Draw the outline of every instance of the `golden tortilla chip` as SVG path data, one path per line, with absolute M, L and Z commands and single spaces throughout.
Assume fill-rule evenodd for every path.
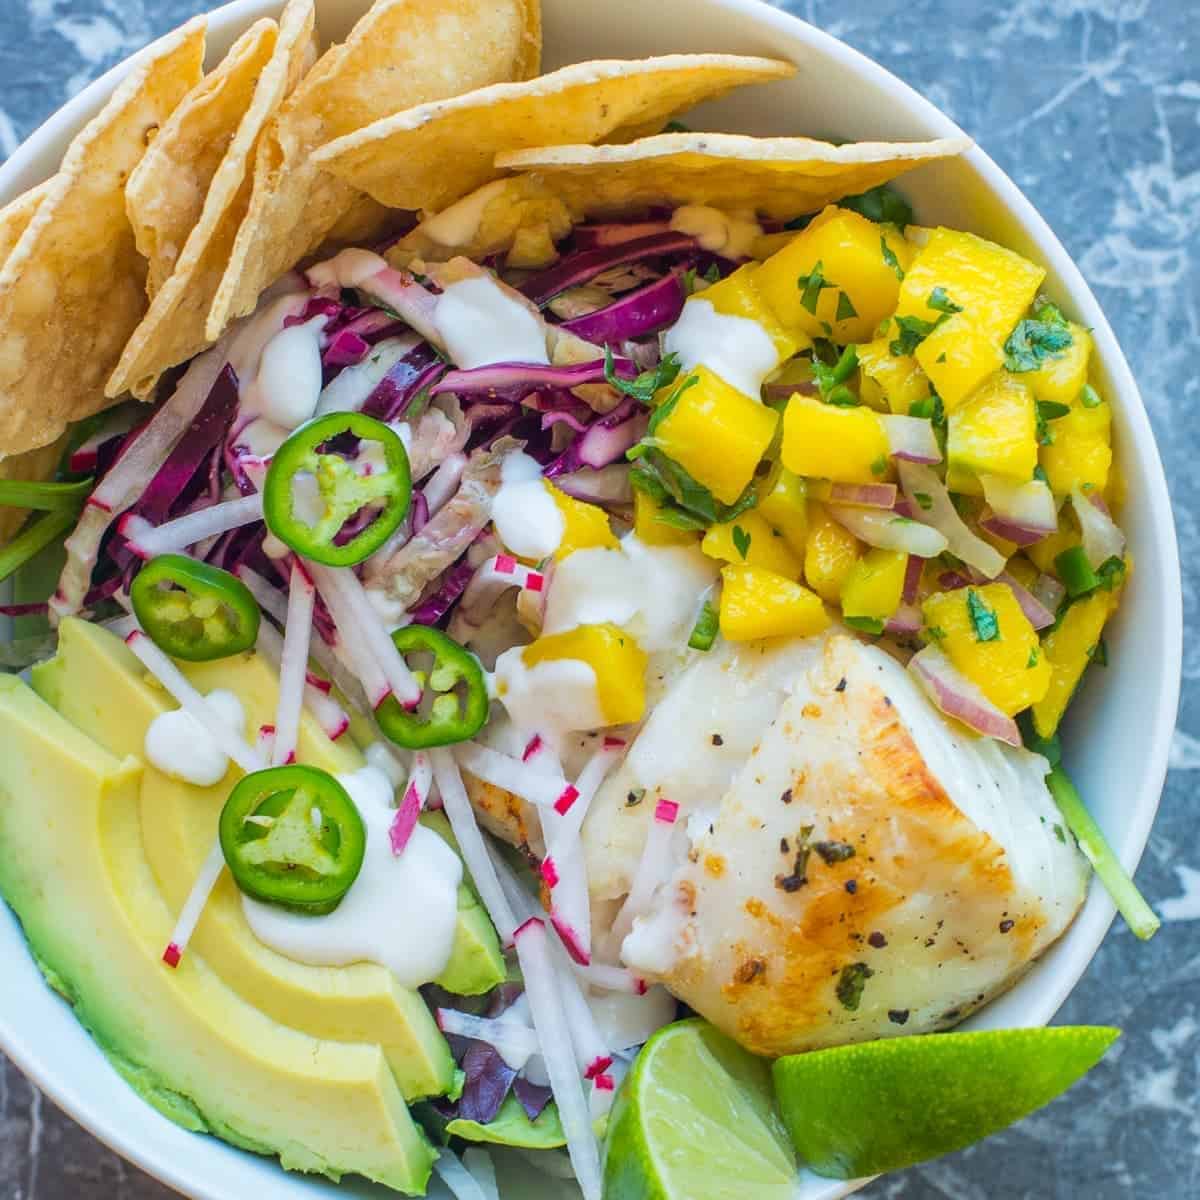
M 502 153 L 496 158 L 498 168 L 532 172 L 570 206 L 589 215 L 627 212 L 651 206 L 708 205 L 729 210 L 752 210 L 770 219 L 786 219 L 823 208 L 829 203 L 886 182 L 926 162 L 960 154 L 973 144 L 966 136 L 919 143 L 855 143 L 838 146 L 805 138 L 757 138 L 745 135 L 710 133 L 671 133 L 619 145 L 561 145 Z
M 526 83 L 501 84 L 399 113 L 321 147 L 314 157 L 324 168 L 386 204 L 401 208 L 439 209 L 498 177 L 496 154 L 537 146 L 590 142 L 660 127 L 669 117 L 745 84 L 782 78 L 796 72 L 792 64 L 761 58 L 707 54 L 676 55 L 632 61 L 614 60 L 576 64 Z
M 152 136 L 201 77 L 207 23 L 200 17 L 154 45 L 134 64 L 100 113 L 77 135 L 29 225 L 0 272 L 0 457 L 52 443 L 70 422 L 107 407 L 103 386 L 146 308 L 145 271 L 125 209 L 124 188 Z
M 0 460 L 0 479 L 9 481 L 42 482 L 52 478 L 65 451 L 69 435 L 65 433 L 52 444 Z M 0 505 L 0 547 L 4 546 L 21 528 L 29 514 L 29 510 Z
M 147 292 L 152 299 L 172 273 L 189 235 L 201 219 L 210 185 L 250 104 L 256 84 L 273 51 L 278 28 L 273 20 L 259 20 L 239 38 L 222 62 L 192 90 L 160 131 L 129 179 L 126 189 L 126 205 L 139 250 L 148 261 Z
M 343 44 L 329 49 L 268 128 L 257 150 L 252 198 L 207 322 L 207 338 L 215 341 L 231 319 L 254 311 L 260 292 L 316 249 L 358 199 L 359 190 L 323 172 L 313 159 L 314 148 L 404 108 L 507 79 L 531 64 L 529 0 L 378 0 Z
M 54 182 L 47 180 L 22 194 L 13 200 L 0 211 L 0 267 L 6 261 L 30 223 L 40 204 Z
M 185 104 L 184 128 L 173 132 L 172 143 L 181 152 L 206 127 L 215 138 L 221 125 L 230 131 L 223 138 L 225 150 L 200 201 L 200 214 L 185 237 L 174 269 L 154 295 L 148 312 L 130 338 L 106 388 L 111 398 L 130 390 L 141 399 L 151 395 L 162 371 L 193 356 L 206 347 L 205 321 L 219 287 L 250 199 L 252 163 L 263 130 L 307 69 L 315 52 L 313 0 L 289 0 L 277 26 L 268 21 L 251 44 L 247 33 L 213 75 L 220 73 L 231 58 L 237 57 L 212 103 L 201 108 Z M 171 186 L 160 179 L 165 196 Z M 182 186 L 189 191 L 195 186 L 190 180 Z M 159 138 L 146 156 L 156 152 Z

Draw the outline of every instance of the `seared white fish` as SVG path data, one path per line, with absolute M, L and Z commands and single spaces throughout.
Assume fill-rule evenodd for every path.
M 757 742 L 746 749 L 709 823 L 690 822 L 691 851 L 622 945 L 625 963 L 668 989 L 752 1051 L 769 1056 L 898 1034 L 944 1029 L 1010 986 L 1067 927 L 1084 898 L 1088 871 L 1044 785 L 1044 759 L 971 734 L 941 717 L 894 659 L 849 637 L 835 636 L 789 680 L 790 692 Z M 611 811 L 597 810 L 589 865 L 596 869 L 607 845 L 615 858 L 620 843 Z M 610 892 L 638 857 L 597 873 L 597 887 Z M 746 701 L 733 689 L 714 702 L 714 715 Z M 681 739 L 708 731 L 687 726 L 675 730 Z M 641 734 L 646 738 L 669 696 Z

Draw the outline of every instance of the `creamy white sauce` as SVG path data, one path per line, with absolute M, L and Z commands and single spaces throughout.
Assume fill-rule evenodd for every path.
M 491 275 L 482 274 L 463 279 L 448 286 L 439 298 L 434 314 L 434 321 L 450 358 L 459 368 L 468 369 L 499 363 L 512 362 L 549 365 L 545 327 L 538 316 L 502 288 Z
M 242 413 L 256 413 L 269 422 L 290 432 L 313 417 L 320 397 L 322 384 L 321 335 L 328 318 L 320 315 L 302 324 L 292 325 L 276 334 L 263 349 L 256 378 L 242 392 Z
M 660 547 L 643 544 L 633 533 L 621 539 L 619 549 L 594 548 L 576 551 L 557 564 L 548 595 L 544 633 L 560 633 L 583 625 L 610 622 L 626 629 L 646 652 L 656 652 L 687 641 L 706 592 L 716 582 L 716 563 L 694 547 Z
M 202 787 L 212 786 L 224 779 L 230 761 L 204 726 L 182 708 L 159 714 L 150 724 L 143 739 L 146 760 L 166 776 Z M 245 723 L 244 709 L 238 697 L 230 691 L 216 689 L 207 694 L 205 702 L 218 718 L 242 735 Z
M 238 434 L 236 440 L 238 446 L 243 447 L 254 458 L 264 459 L 270 458 L 284 441 L 290 436 L 291 430 L 264 417 L 260 416 L 249 421 Z
M 436 214 L 423 221 L 418 228 L 418 232 L 444 247 L 456 247 L 465 246 L 475 238 L 486 209 L 493 199 L 503 194 L 508 186 L 508 180 L 500 179 L 483 186 Z
M 779 354 L 772 339 L 756 321 L 717 312 L 711 302 L 699 295 L 686 301 L 679 321 L 665 334 L 664 351 L 678 355 L 685 372 L 701 365 L 706 366 L 731 386 L 756 400 L 760 400 L 763 382 L 780 364 Z
M 543 480 L 540 466 L 534 459 L 522 452 L 514 452 L 506 457 L 502 465 L 501 486 L 493 500 L 492 518 L 497 534 L 507 550 L 520 557 L 539 561 L 554 553 L 561 543 L 565 530 L 564 518 Z
M 398 756 L 398 752 L 381 742 L 374 742 L 363 751 L 367 764 L 384 774 L 388 779 L 393 789 L 397 789 L 407 780 L 408 771 Z
M 740 211 L 731 213 L 707 206 L 687 205 L 676 209 L 671 219 L 671 230 L 695 237 L 703 249 L 733 259 L 749 257 L 756 239 L 763 234 L 762 228 L 751 213 Z
M 396 812 L 392 805 L 393 789 L 387 775 L 373 765 L 339 778 L 356 804 L 366 826 L 367 842 L 362 872 L 336 910 L 324 916 L 305 916 L 243 896 L 243 909 L 253 931 L 260 941 L 293 960 L 313 965 L 339 966 L 362 961 L 377 963 L 391 970 L 400 985 L 411 989 L 432 981 L 444 971 L 452 953 L 457 919 L 457 895 L 463 872 L 459 858 L 436 833 L 418 824 L 401 856 L 393 856 L 388 833 Z
M 513 723 L 518 729 L 535 731 L 553 741 L 570 732 L 602 728 L 607 722 L 599 701 L 595 671 L 588 663 L 573 659 L 549 660 L 528 668 L 522 658 L 522 647 L 514 647 L 497 657 L 494 678 L 495 693 L 505 707 Z
M 349 248 L 340 252 L 332 258 L 307 269 L 305 273 L 312 286 L 316 288 L 355 288 L 388 267 L 386 260 L 373 252 L 358 248 Z

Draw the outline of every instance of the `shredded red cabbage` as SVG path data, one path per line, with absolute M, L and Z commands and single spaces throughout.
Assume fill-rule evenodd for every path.
M 598 311 L 564 322 L 561 327 L 585 340 L 598 345 L 618 345 L 624 341 L 656 332 L 673 324 L 679 318 L 686 298 L 680 277 L 672 273 L 625 296 Z
M 424 389 L 431 386 L 445 370 L 445 364 L 430 343 L 421 343 L 396 363 L 363 404 L 362 412 L 384 421 L 392 421 L 402 416 L 415 397 Z
M 464 398 L 475 397 L 518 404 L 531 393 L 551 389 L 568 389 L 585 384 L 605 382 L 605 362 L 601 359 L 592 362 L 561 366 L 551 366 L 523 363 L 505 363 L 470 369 L 449 371 L 431 390 L 433 395 L 452 392 Z M 622 358 L 614 361 L 614 372 L 622 378 L 633 379 L 638 373 L 637 367 L 630 360 Z
M 541 306 L 568 288 L 583 284 L 610 268 L 644 259 L 697 251 L 696 240 L 690 236 L 668 231 L 604 246 L 581 250 L 566 256 L 555 265 L 530 277 L 518 288 L 526 297 Z
M 444 572 L 437 584 L 435 589 L 426 596 L 411 613 L 413 623 L 431 626 L 442 620 L 464 592 L 474 573 L 474 568 L 467 562 L 461 561 Z

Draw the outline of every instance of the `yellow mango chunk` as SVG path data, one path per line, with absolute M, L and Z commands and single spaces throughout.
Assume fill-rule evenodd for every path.
M 897 314 L 936 323 L 944 314 L 927 303 L 938 287 L 960 310 L 939 325 L 915 349 L 916 358 L 951 413 L 985 380 L 1003 365 L 1003 345 L 1033 301 L 1044 278 L 1045 270 L 1014 252 L 967 233 L 938 228 L 913 260 L 900 289 Z
M 803 560 L 756 510 L 749 510 L 730 522 L 711 526 L 707 531 L 701 543 L 701 551 L 712 558 L 735 565 L 744 563 L 750 566 L 767 570 L 794 580 L 799 580 L 803 569 Z
M 1076 396 L 1069 413 L 1049 423 L 1049 433 L 1053 440 L 1051 444 L 1040 447 L 1039 459 L 1052 491 L 1057 495 L 1067 495 L 1076 487 L 1103 492 L 1108 485 L 1112 463 L 1111 434 L 1112 408 L 1105 400 L 1089 408 Z
M 547 479 L 544 483 L 564 520 L 564 533 L 559 546 L 554 553 L 554 558 L 559 561 L 577 550 L 593 548 L 618 548 L 619 544 L 609 525 L 608 516 L 603 508 L 574 498 L 557 488 Z
M 1064 552 L 1082 543 L 1081 535 L 1072 513 L 1065 510 L 1060 516 L 1060 527 L 1056 532 L 1036 543 L 1025 548 L 1025 553 L 1041 573 L 1056 575 L 1055 559 Z
M 791 358 L 801 349 L 811 345 L 811 339 L 803 335 L 798 338 L 787 330 L 761 295 L 756 283 L 757 264 L 746 264 L 724 279 L 710 285 L 696 295 L 711 304 L 716 312 L 754 321 L 759 324 L 772 340 L 781 362 Z
M 719 501 L 730 505 L 737 500 L 750 481 L 774 434 L 778 419 L 777 413 L 732 387 L 706 367 L 700 365 L 690 375 L 699 381 L 682 392 L 674 408 L 658 425 L 655 435 L 658 448 L 687 471 L 695 480 L 708 488 Z
M 901 603 L 904 582 L 909 556 L 904 552 L 873 548 L 853 565 L 846 577 L 841 590 L 842 614 L 847 618 L 862 618 L 885 621 L 894 615 Z
M 878 387 L 890 412 L 901 415 L 908 415 L 912 405 L 929 397 L 931 393 L 929 380 L 915 358 L 907 355 L 893 356 L 890 350 L 891 337 L 882 337 L 858 347 L 857 352 L 862 382 L 870 381 Z M 865 386 L 861 394 L 866 399 Z
M 721 634 L 729 641 L 746 641 L 777 637 L 799 637 L 815 635 L 829 626 L 830 620 L 819 597 L 802 585 L 768 570 L 744 565 L 731 565 L 722 569 L 722 590 L 719 615 Z
M 759 490 L 759 498 L 756 510 L 774 530 L 781 534 L 791 548 L 801 556 L 805 553 L 808 533 L 807 492 L 806 481 L 789 470 L 780 463 L 776 463 Z
M 756 279 L 759 289 L 786 328 L 814 337 L 827 337 L 839 344 L 867 341 L 895 308 L 901 284 L 895 269 L 884 259 L 884 243 L 904 271 L 912 256 L 912 249 L 894 226 L 877 224 L 852 211 L 830 206 L 758 268 Z M 824 287 L 813 285 L 807 289 L 800 280 L 811 279 L 818 264 Z
M 1040 648 L 1038 637 L 1007 584 L 995 583 L 932 594 L 923 604 L 923 615 L 930 634 L 960 672 L 975 684 L 993 704 L 1011 717 L 1045 697 L 1050 681 L 1050 666 Z
M 571 659 L 587 663 L 595 672 L 598 703 L 608 725 L 631 723 L 640 720 L 645 710 L 645 675 L 648 657 L 633 637 L 614 623 L 582 625 L 566 632 L 540 637 L 521 651 L 522 662 L 531 668 L 542 662 Z
M 785 411 L 781 455 L 784 466 L 795 474 L 848 483 L 878 483 L 887 476 L 889 469 L 889 444 L 884 426 L 877 413 L 864 407 L 843 407 L 826 404 L 814 397 L 796 394 L 791 398 Z
M 1032 707 L 1035 731 L 1044 738 L 1054 734 L 1099 642 L 1104 626 L 1117 603 L 1116 593 L 1099 591 L 1072 605 L 1064 615 L 1058 627 L 1047 635 L 1043 643 L 1043 653 L 1050 667 L 1050 683 L 1045 695 Z
M 817 503 L 809 503 L 809 532 L 804 561 L 804 576 L 808 586 L 830 604 L 839 603 L 844 582 L 860 555 L 861 547 L 857 538 L 831 517 L 823 506 Z
M 1086 383 L 1093 341 L 1087 329 L 1073 322 L 1068 322 L 1073 342 L 1056 357 L 1048 357 L 1037 370 L 1024 374 L 1023 378 L 1028 382 L 1036 400 L 1070 405 L 1074 403 Z
M 694 544 L 698 536 L 697 532 L 677 528 L 659 519 L 660 507 L 651 496 L 640 490 L 634 490 L 634 533 L 643 544 L 657 546 L 686 545 Z
M 950 414 L 948 421 L 947 459 L 954 470 L 969 472 L 977 476 L 990 474 L 1022 482 L 1031 479 L 1038 462 L 1036 407 L 1031 391 L 1019 377 L 1003 372 L 992 377 L 963 405 Z
M 1036 582 L 1039 572 L 1035 565 L 1021 554 L 1014 554 L 1009 559 L 1006 570 L 1017 582 L 1027 590 L 1031 590 Z

